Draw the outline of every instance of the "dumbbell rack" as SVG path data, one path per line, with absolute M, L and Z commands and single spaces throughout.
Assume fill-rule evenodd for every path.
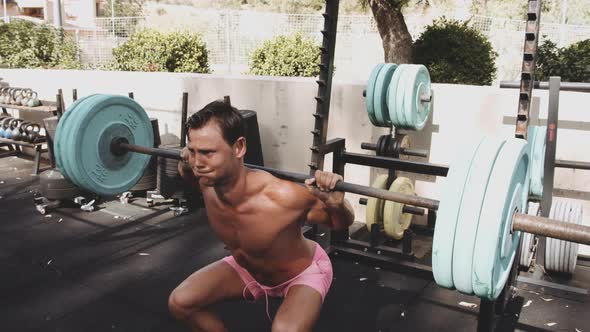
M 4 157 L 16 155 L 22 152 L 20 147 L 25 147 L 35 149 L 34 165 L 33 166 L 32 175 L 35 176 L 39 174 L 39 171 L 41 159 L 41 154 L 49 151 L 49 148 L 44 149 L 43 145 L 48 143 L 45 140 L 37 143 L 32 143 L 4 138 L 0 138 L 0 146 L 6 145 L 10 151 L 1 154 L 0 157 Z M 7 109 L 13 109 L 21 111 L 49 112 L 55 115 L 61 111 L 61 104 L 59 103 L 59 99 L 61 94 L 61 90 L 57 93 L 58 102 L 53 102 L 44 100 L 42 100 L 42 106 L 33 107 L 11 104 L 0 103 L 0 107 L 3 115 L 9 115 Z
M 313 134 L 312 157 L 309 166 L 311 175 L 318 169 L 322 169 L 324 156 L 329 153 L 333 154 L 332 172 L 344 175 L 345 164 L 352 164 L 387 169 L 390 176 L 389 182 L 393 182 L 396 171 L 438 176 L 446 176 L 449 170 L 447 166 L 424 162 L 405 160 L 379 153 L 375 156 L 346 152 L 345 138 L 337 138 L 326 141 L 329 113 L 329 99 L 331 88 L 331 79 L 338 8 L 338 0 L 326 0 L 326 9 L 323 34 L 322 55 L 317 102 Z M 330 255 L 342 255 L 369 262 L 393 271 L 410 273 L 424 279 L 433 280 L 432 268 L 429 258 L 419 260 L 413 253 L 412 246 L 413 233 L 410 228 L 403 235 L 401 249 L 378 244 L 378 227 L 372 227 L 371 240 L 367 242 L 351 239 L 348 229 L 340 231 L 330 231 L 330 239 L 327 251 Z M 541 0 L 529 0 L 526 26 L 522 73 L 515 136 L 526 139 L 529 121 L 530 105 L 534 83 L 534 71 L 539 32 Z M 518 246 L 514 263 L 510 272 L 510 276 L 499 297 L 494 301 L 482 299 L 479 306 L 478 331 L 493 331 L 501 321 L 513 297 L 519 272 L 520 246 Z M 558 99 L 550 92 L 548 130 L 546 134 L 552 138 L 547 145 L 545 164 L 545 168 L 580 166 L 580 163 L 569 162 L 555 163 L 555 144 L 557 125 Z M 544 198 L 541 203 L 543 215 L 548 215 L 551 204 L 551 193 L 553 186 L 553 172 L 544 178 Z M 547 288 L 554 288 L 575 293 L 586 290 L 545 282 L 541 285 Z M 427 211 L 427 229 L 433 230 L 436 220 L 436 208 L 429 209 Z M 317 227 L 304 231 L 308 237 L 319 240 Z M 365 143 L 364 149 L 380 151 L 380 142 L 376 144 Z M 408 209 L 403 212 L 422 214 L 421 209 Z M 399 132 L 395 131 L 393 137 L 398 137 Z M 581 165 L 582 168 L 590 168 L 590 165 Z
M 6 144 L 9 148 L 9 151 L 2 154 L 0 157 L 3 157 L 17 155 L 22 152 L 18 146 L 23 147 L 31 148 L 35 149 L 35 155 L 33 165 L 32 175 L 38 175 L 39 173 L 41 158 L 41 154 L 48 151 L 47 149 L 43 149 L 43 145 L 47 142 L 44 141 L 33 143 L 26 142 L 3 138 L 0 138 L 0 145 Z M 16 148 L 12 148 L 12 144 L 18 147 Z

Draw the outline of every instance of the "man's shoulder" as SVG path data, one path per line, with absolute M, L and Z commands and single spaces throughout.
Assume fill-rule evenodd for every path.
M 305 186 L 289 181 L 280 179 L 268 173 L 265 174 L 263 193 L 267 197 L 274 202 L 283 207 L 296 209 L 309 207 L 315 203 L 315 196 L 312 195 Z

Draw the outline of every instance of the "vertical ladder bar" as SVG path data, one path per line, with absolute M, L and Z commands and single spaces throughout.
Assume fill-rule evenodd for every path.
M 336 150 L 333 153 L 333 161 L 332 172 L 340 175 L 344 177 L 345 168 L 345 164 L 346 164 L 343 160 L 342 155 L 344 151 L 345 147 L 345 141 L 342 139 Z M 335 244 L 344 241 L 348 240 L 350 234 L 348 228 L 338 231 L 330 230 L 330 240 L 331 244 Z M 315 238 L 317 242 L 317 233 L 318 229 L 314 227 Z
M 527 134 L 528 128 L 530 107 L 532 99 L 535 66 L 537 54 L 540 21 L 541 5 L 541 0 L 529 0 L 525 34 L 522 68 L 520 89 L 515 137 L 520 138 L 527 139 Z
M 183 148 L 186 146 L 187 134 L 186 130 L 186 126 L 188 107 L 188 92 L 183 92 L 182 98 L 181 121 L 181 132 L 180 147 Z
M 318 82 L 318 92 L 316 98 L 316 110 L 314 116 L 314 121 L 313 140 L 312 147 L 320 147 L 326 143 L 328 123 L 333 71 L 333 66 L 335 49 L 339 0 L 326 0 L 326 10 L 323 14 L 324 20 L 324 27 L 321 31 L 323 38 L 321 49 L 321 55 L 320 72 Z M 314 175 L 316 170 L 323 169 L 324 159 L 324 152 L 320 149 L 312 149 L 311 161 L 309 165 L 310 169 L 310 175 Z
M 322 36 L 321 57 L 319 79 L 316 81 L 318 85 L 318 92 L 315 98 L 316 102 L 316 110 L 314 114 L 314 130 L 312 131 L 313 137 L 311 161 L 308 165 L 310 169 L 309 174 L 314 177 L 316 170 L 322 170 L 324 162 L 324 154 L 323 150 L 313 148 L 323 146 L 326 142 L 328 125 L 330 101 L 332 82 L 335 47 L 339 4 L 339 0 L 326 0 L 326 10 L 322 15 L 324 19 L 324 27 L 321 31 Z M 312 237 L 316 239 L 318 231 L 317 225 L 312 225 Z

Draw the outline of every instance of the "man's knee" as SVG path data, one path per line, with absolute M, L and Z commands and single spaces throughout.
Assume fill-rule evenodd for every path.
M 174 290 L 170 295 L 168 301 L 168 307 L 170 312 L 174 317 L 178 319 L 182 319 L 186 317 L 187 313 L 185 308 L 179 298 L 180 297 L 178 293 L 178 291 Z
M 201 308 L 200 304 L 193 299 L 192 303 L 188 301 L 188 299 L 182 291 L 175 289 L 170 295 L 168 300 L 168 304 L 169 310 L 173 316 L 179 319 L 185 319 L 199 311 Z
M 302 321 L 295 320 L 291 318 L 281 317 L 276 317 L 272 324 L 272 332 L 299 332 L 308 331 L 312 330 L 308 327 L 304 326 Z

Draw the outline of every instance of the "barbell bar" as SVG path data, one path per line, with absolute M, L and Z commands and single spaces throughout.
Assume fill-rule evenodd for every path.
M 340 181 L 335 185 L 335 190 L 388 200 L 414 206 L 422 207 L 430 209 L 438 209 L 439 202 L 437 200 L 416 196 L 392 192 L 385 190 Z M 165 149 L 153 148 L 135 145 L 124 141 L 124 139 L 119 138 L 112 141 L 112 149 L 113 153 L 118 154 L 124 153 L 124 151 L 128 151 L 151 155 L 155 155 L 166 158 L 181 160 L 180 150 L 172 149 Z M 298 183 L 302 183 L 309 178 L 309 175 L 270 168 L 262 166 L 245 163 L 245 167 L 266 171 L 280 178 Z
M 123 192 L 134 185 L 139 179 L 150 158 L 148 154 L 177 160 L 181 159 L 180 150 L 153 148 L 153 133 L 151 123 L 144 109 L 134 100 L 123 96 L 105 95 L 97 94 L 78 99 L 62 117 L 56 130 L 55 149 L 58 166 L 64 175 L 80 187 L 103 195 Z M 578 226 L 575 233 L 569 230 L 570 225 L 540 217 L 532 217 L 540 222 L 538 227 L 530 223 L 531 217 L 517 212 L 513 217 L 512 229 L 516 231 L 522 230 L 543 236 L 555 237 L 563 240 L 590 244 L 590 227 Z M 435 210 L 439 210 L 440 201 L 415 195 L 409 195 L 361 185 L 340 181 L 335 185 L 335 190 L 401 203 L 410 206 Z M 280 170 L 246 163 L 246 167 L 266 171 L 280 178 L 302 184 L 310 175 Z M 553 223 L 552 227 L 545 227 L 546 223 Z
M 438 285 L 459 290 L 468 294 L 475 294 L 483 298 L 495 299 L 505 284 L 517 251 L 521 231 L 590 245 L 590 226 L 577 226 L 546 218 L 526 215 L 534 156 L 530 142 L 516 138 L 486 137 L 474 145 L 461 150 L 447 169 L 445 182 L 441 192 L 442 201 L 406 194 L 339 181 L 334 190 L 363 195 L 411 206 L 437 210 L 437 219 L 433 239 L 432 264 L 434 277 Z M 63 116 L 56 129 L 54 145 L 57 166 L 63 175 L 80 188 L 105 196 L 126 192 L 138 181 L 153 155 L 180 161 L 180 150 L 153 148 L 154 135 L 151 123 L 144 109 L 135 101 L 127 97 L 108 95 L 93 95 L 77 100 Z M 264 170 L 282 179 L 303 183 L 310 175 L 278 170 L 261 166 L 246 164 L 248 168 Z M 392 220 L 394 226 L 403 220 Z
M 590 83 L 572 82 L 561 82 L 558 90 L 565 91 L 586 92 L 590 92 Z M 507 88 L 520 89 L 520 81 L 500 81 L 500 88 Z M 549 90 L 549 82 L 543 81 L 544 82 L 536 81 L 533 84 L 534 89 Z
M 590 245 L 590 227 L 581 225 L 576 225 L 569 223 L 543 217 L 530 215 L 519 213 L 515 213 L 513 218 L 512 231 L 520 231 L 553 238 Z M 437 210 L 439 206 L 440 202 L 436 200 L 418 196 L 408 195 L 351 183 L 340 181 L 335 186 L 334 190 L 357 194 L 406 204 L 411 206 Z M 112 143 L 112 152 L 118 155 L 127 151 L 173 159 L 181 160 L 180 150 L 174 149 L 166 149 L 147 147 L 131 144 L 120 138 L 115 138 Z M 245 163 L 245 167 L 266 171 L 280 178 L 298 183 L 302 183 L 309 178 L 309 175 L 270 168 L 262 166 Z

